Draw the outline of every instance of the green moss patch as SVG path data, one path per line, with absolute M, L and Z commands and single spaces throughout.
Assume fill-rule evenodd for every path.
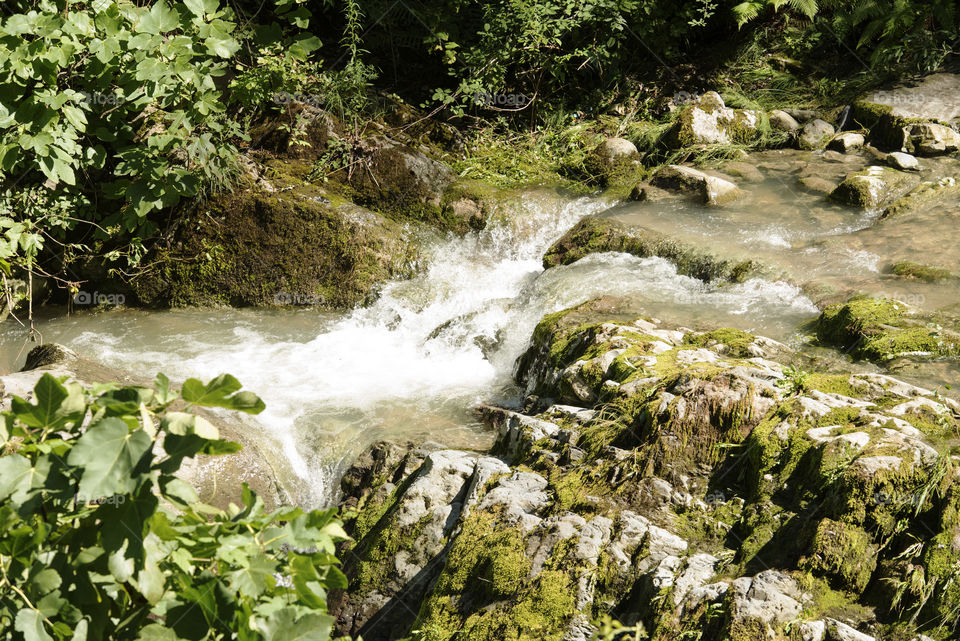
M 839 348 L 859 358 L 877 361 L 887 361 L 900 355 L 923 356 L 957 356 L 960 352 L 960 336 L 954 328 L 946 327 L 901 303 L 890 299 L 874 298 L 856 298 L 847 302 L 831 306 L 824 310 L 816 324 L 817 337 L 822 343 Z
M 901 261 L 893 264 L 890 268 L 890 272 L 895 275 L 906 278 L 921 280 L 929 283 L 933 283 L 960 278 L 959 276 L 945 269 L 906 261 Z
M 570 264 L 592 253 L 609 252 L 625 252 L 641 258 L 658 257 L 668 260 L 676 265 L 678 273 L 707 281 L 740 282 L 768 271 L 763 266 L 752 260 L 737 261 L 722 259 L 657 232 L 643 228 L 627 226 L 608 218 L 589 217 L 582 220 L 550 248 L 544 256 L 543 263 L 545 268 Z
M 810 554 L 803 563 L 804 567 L 810 571 L 833 578 L 840 588 L 859 594 L 866 588 L 877 565 L 877 546 L 873 544 L 870 535 L 861 528 L 829 519 L 825 519 L 820 522 L 813 540 Z

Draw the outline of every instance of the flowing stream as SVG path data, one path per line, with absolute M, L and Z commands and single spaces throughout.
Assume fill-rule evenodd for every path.
M 857 235 L 873 228 L 876 216 L 825 205 L 821 199 L 786 188 L 780 175 L 750 187 L 750 198 L 716 212 L 687 204 L 624 204 L 613 207 L 604 197 L 572 197 L 547 189 L 527 190 L 502 203 L 494 221 L 484 231 L 436 240 L 425 248 L 427 268 L 417 278 L 388 284 L 374 305 L 341 314 L 310 310 L 205 310 L 88 312 L 40 321 L 44 341 L 64 343 L 90 359 L 148 376 L 161 370 L 179 381 L 191 376 L 206 379 L 227 371 L 266 401 L 267 411 L 246 421 L 246 427 L 264 446 L 281 481 L 298 503 L 313 507 L 335 500 L 338 475 L 363 448 L 378 438 L 438 441 L 453 447 L 486 447 L 493 439 L 471 412 L 476 403 L 516 400 L 519 391 L 511 383 L 514 362 L 528 344 L 534 326 L 543 315 L 605 294 L 622 298 L 637 312 L 691 327 L 735 326 L 789 342 L 818 311 L 799 285 L 813 278 L 830 282 L 882 287 L 877 240 Z M 584 216 L 598 213 L 671 233 L 726 255 L 755 256 L 784 269 L 784 280 L 752 280 L 738 285 L 711 285 L 677 274 L 674 266 L 659 258 L 641 259 L 623 254 L 595 254 L 571 265 L 544 271 L 540 262 L 546 249 Z M 23 341 L 23 328 L 8 320 L 0 342 L 8 368 L 15 369 Z M 938 300 L 950 295 L 920 285 L 916 295 Z

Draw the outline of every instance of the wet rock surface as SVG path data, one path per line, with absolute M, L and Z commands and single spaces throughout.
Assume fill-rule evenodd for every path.
M 570 264 L 589 254 L 601 252 L 626 252 L 642 258 L 655 256 L 667 259 L 676 264 L 679 273 L 707 281 L 719 280 L 738 282 L 764 270 L 763 266 L 749 259 L 739 260 L 722 258 L 653 230 L 630 226 L 608 218 L 592 216 L 582 220 L 553 245 L 544 256 L 543 263 L 545 267 Z
M 517 378 L 528 397 L 524 412 L 487 406 L 480 413 L 499 438 L 489 454 L 380 445 L 349 477 L 349 503 L 359 511 L 351 526 L 356 542 L 344 552 L 351 587 L 331 600 L 341 633 L 363 634 L 366 639 L 401 639 L 413 632 L 421 639 L 589 639 L 596 620 L 607 614 L 663 640 L 695 635 L 702 639 L 872 639 L 901 614 L 889 591 L 922 595 L 904 572 L 905 561 L 943 587 L 960 555 L 950 543 L 959 529 L 954 462 L 930 444 L 937 431 L 956 424 L 957 405 L 928 390 L 879 374 L 800 373 L 788 365 L 795 356 L 787 346 L 737 330 L 695 331 L 667 326 L 653 318 L 604 320 L 608 304 L 600 301 L 545 317 L 537 327 L 529 351 L 518 361 Z M 944 588 L 910 607 L 932 622 L 946 620 L 960 596 Z

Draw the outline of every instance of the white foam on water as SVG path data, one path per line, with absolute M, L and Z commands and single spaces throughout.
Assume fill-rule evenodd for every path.
M 294 337 L 280 330 L 290 315 L 266 313 L 237 323 L 210 311 L 209 320 L 184 330 L 145 336 L 141 320 L 110 326 L 110 315 L 95 316 L 72 343 L 77 350 L 110 364 L 140 372 L 163 371 L 180 380 L 192 375 L 205 380 L 227 371 L 266 400 L 267 410 L 249 423 L 272 442 L 291 473 L 286 484 L 299 504 L 316 505 L 332 501 L 343 463 L 378 436 L 445 439 L 469 431 L 470 408 L 509 385 L 514 362 L 527 345 L 534 326 L 542 316 L 601 295 L 632 297 L 658 315 L 672 311 L 682 317 L 695 309 L 709 317 L 746 316 L 759 325 L 779 323 L 787 327 L 817 310 L 792 284 L 756 280 L 716 287 L 682 275 L 666 260 L 611 253 L 591 255 L 571 265 L 542 271 L 541 259 L 548 247 L 577 221 L 608 206 L 605 200 L 587 197 L 570 200 L 554 194 L 530 193 L 518 199 L 508 216 L 483 231 L 446 239 L 432 247 L 425 272 L 410 280 L 389 283 L 373 305 L 336 317 L 318 315 L 313 335 Z M 150 316 L 154 323 L 174 325 L 175 314 Z

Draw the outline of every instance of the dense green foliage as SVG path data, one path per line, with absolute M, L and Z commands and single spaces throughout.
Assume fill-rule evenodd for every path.
M 245 129 L 234 113 L 228 113 L 227 76 L 242 45 L 268 41 L 285 50 L 278 56 L 290 66 L 320 46 L 316 38 L 296 30 L 306 26 L 309 15 L 298 0 L 276 0 L 272 15 L 295 31 L 288 39 L 277 22 L 260 30 L 240 27 L 234 11 L 217 0 L 135 3 L 124 0 L 36 0 L 6 4 L 14 12 L 0 22 L 0 211 L 6 241 L 0 244 L 0 265 L 8 275 L 14 265 L 33 270 L 38 253 L 51 242 L 85 252 L 92 243 L 105 248 L 113 259 L 128 258 L 125 264 L 136 265 L 144 255 L 144 240 L 157 233 L 157 214 L 175 207 L 181 201 L 234 185 L 238 174 L 236 144 L 245 140 Z
M 305 512 L 294 507 L 266 513 L 261 499 L 244 487 L 243 505 L 225 512 L 200 503 L 194 489 L 174 476 L 186 457 L 234 453 L 240 445 L 220 439 L 217 427 L 189 410 L 195 406 L 221 407 L 251 413 L 263 411 L 263 402 L 226 374 L 205 385 L 194 379 L 187 380 L 179 397 L 162 374 L 157 377 L 154 388 L 95 385 L 90 390 L 44 373 L 34 388 L 34 403 L 15 396 L 0 428 L 0 638 L 33 641 L 100 639 L 170 641 L 178 639 L 328 639 L 333 620 L 326 612 L 326 589 L 346 586 L 333 554 L 335 542 L 346 538 L 334 510 Z
M 247 132 L 267 118 L 293 111 L 291 102 L 322 108 L 358 129 L 375 114 L 373 84 L 451 116 L 471 115 L 510 126 L 561 131 L 570 126 L 571 113 L 597 113 L 619 103 L 631 117 L 653 117 L 673 93 L 702 91 L 718 69 L 728 69 L 744 91 L 789 93 L 808 80 L 771 69 L 769 58 L 777 56 L 822 68 L 822 62 L 878 80 L 897 70 L 934 69 L 951 50 L 957 27 L 956 1 L 844 0 L 771 0 L 674 2 L 627 0 L 442 0 L 424 5 L 373 0 L 239 0 L 228 3 L 221 0 L 15 0 L 0 19 L 0 264 L 4 275 L 20 277 L 27 271 L 53 276 L 70 289 L 83 279 L 67 268 L 77 256 L 101 255 L 123 279 L 140 265 L 153 240 L 199 197 L 235 186 L 243 174 L 238 156 L 249 146 Z M 828 95 L 852 84 L 836 77 L 814 91 Z M 559 136 L 561 153 L 580 154 L 580 147 Z M 299 111 L 280 127 L 303 129 Z
M 96 223 L 105 234 L 124 232 L 133 234 L 133 252 L 156 228 L 147 215 L 207 189 L 230 184 L 234 172 L 232 139 L 242 134 L 236 123 L 225 117 L 225 106 L 215 80 L 225 74 L 228 60 L 239 48 L 230 11 L 220 9 L 216 0 L 193 0 L 172 6 L 162 1 L 146 7 L 110 2 L 41 2 L 29 11 L 7 17 L 0 28 L 0 155 L 7 198 L 22 198 L 17 222 L 24 226 L 19 248 L 29 259 L 49 236 L 60 242 L 80 223 Z M 10 244 L 0 255 L 5 260 L 16 257 L 18 248 Z M 118 200 L 117 206 L 101 203 L 102 199 Z M 68 202 L 67 208 L 50 206 Z
M 819 68 L 827 60 L 842 73 L 866 71 L 875 76 L 885 76 L 899 67 L 906 71 L 929 70 L 937 66 L 956 43 L 957 3 L 951 0 L 923 0 L 914 3 L 897 0 L 772 0 L 674 2 L 626 0 L 498 0 L 490 3 L 473 0 L 442 0 L 426 6 L 399 10 L 380 0 L 357 0 L 370 28 L 365 35 L 374 60 L 403 86 L 427 77 L 434 85 L 421 87 L 429 97 L 481 114 L 583 107 L 623 98 L 633 90 L 658 91 L 671 86 L 669 93 L 700 90 L 698 86 L 685 86 L 688 64 L 707 71 L 735 60 L 739 48 L 760 37 L 768 51 L 804 58 Z M 476 98 L 492 95 L 514 95 L 518 99 L 495 104 Z

